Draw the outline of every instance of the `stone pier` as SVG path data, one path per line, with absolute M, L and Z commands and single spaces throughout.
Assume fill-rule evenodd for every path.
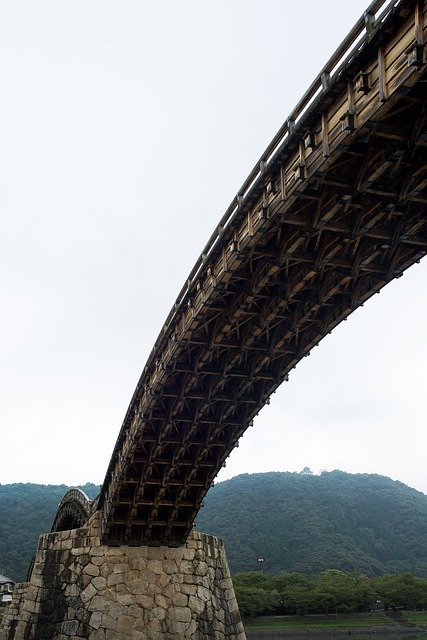
M 176 548 L 162 547 L 109 547 L 100 544 L 97 512 L 84 528 L 41 535 L 30 582 L 18 585 L 0 632 L 0 640 L 67 640 L 81 638 L 92 640 L 246 640 L 238 609 L 222 541 L 210 535 L 192 532 L 185 546 Z

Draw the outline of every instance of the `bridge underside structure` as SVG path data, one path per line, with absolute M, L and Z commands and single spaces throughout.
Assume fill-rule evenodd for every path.
M 323 70 L 269 146 L 225 214 L 193 270 L 159 336 L 133 396 L 110 463 L 99 500 L 103 544 L 180 546 L 187 538 L 202 501 L 218 471 L 249 424 L 294 367 L 330 331 L 380 289 L 425 255 L 427 248 L 427 159 L 426 6 L 413 0 L 374 2 Z
M 87 495 L 81 489 L 76 488 L 68 491 L 59 504 L 52 528 L 52 532 L 66 531 L 83 527 L 90 517 L 92 505 Z

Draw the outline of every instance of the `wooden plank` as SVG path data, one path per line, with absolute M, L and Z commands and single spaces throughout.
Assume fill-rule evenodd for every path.
M 326 112 L 324 112 L 321 117 L 322 127 L 322 149 L 323 157 L 328 157 L 329 155 L 329 138 L 328 123 L 327 116 Z
M 384 54 L 384 66 L 387 73 L 388 74 L 391 68 L 400 58 L 405 57 L 405 51 L 407 50 L 411 43 L 415 42 L 415 31 L 414 20 L 412 16 L 411 22 L 407 23 L 403 31 L 400 31 L 395 39 L 385 47 Z
M 379 99 L 381 103 L 387 100 L 386 80 L 385 61 L 384 54 L 384 50 L 381 46 L 378 50 L 378 61 L 379 83 Z

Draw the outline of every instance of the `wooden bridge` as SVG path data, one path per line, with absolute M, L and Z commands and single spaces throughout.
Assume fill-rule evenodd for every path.
M 158 337 L 133 396 L 113 453 L 99 499 L 103 543 L 177 546 L 185 542 L 202 501 L 222 465 L 258 412 L 295 366 L 329 332 L 382 287 L 424 256 L 427 250 L 427 162 L 426 5 L 416 0 L 376 0 L 371 4 L 280 129 L 233 200 L 194 267 Z

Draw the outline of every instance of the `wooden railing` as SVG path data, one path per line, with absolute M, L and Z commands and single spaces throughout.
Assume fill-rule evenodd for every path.
M 113 505 L 113 494 L 120 481 L 144 419 L 144 411 L 153 404 L 157 392 L 161 398 L 163 384 L 168 374 L 168 366 L 176 355 L 181 338 L 185 341 L 192 330 L 195 318 L 231 264 L 238 263 L 238 254 L 249 244 L 254 233 L 262 230 L 272 212 L 283 214 L 283 207 L 289 206 L 295 193 L 297 198 L 301 185 L 306 186 L 319 169 L 327 167 L 329 155 L 335 157 L 359 128 L 376 116 L 381 109 L 390 107 L 392 100 L 388 101 L 407 82 L 415 81 L 418 68 L 425 63 L 424 33 L 427 11 L 421 0 L 374 0 L 318 75 L 265 150 L 225 212 L 181 289 L 150 354 L 132 398 L 116 443 L 97 505 L 103 511 L 102 522 L 106 524 Z M 414 49 L 417 56 L 421 50 L 422 65 L 411 59 Z
M 327 91 L 342 75 L 352 61 L 372 38 L 392 11 L 400 4 L 403 0 L 374 0 L 363 14 L 320 72 L 265 150 L 228 207 L 197 260 L 168 315 L 144 368 L 143 376 L 152 362 L 158 347 L 194 284 L 206 268 L 210 258 L 220 243 L 225 231 L 233 222 L 240 209 L 260 185 L 269 169 L 310 114 Z

